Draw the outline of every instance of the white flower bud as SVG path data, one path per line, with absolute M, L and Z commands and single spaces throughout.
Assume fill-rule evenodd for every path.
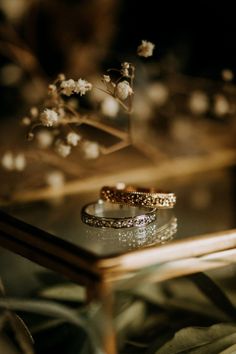
M 51 94 L 55 93 L 57 90 L 57 89 L 56 85 L 52 84 L 51 83 L 48 87 L 48 92 Z
M 45 109 L 43 113 L 41 113 L 40 118 L 41 121 L 43 125 L 49 127 L 54 126 L 58 121 L 58 117 L 59 119 L 57 112 L 56 112 L 51 109 Z
M 58 80 L 63 81 L 66 79 L 65 75 L 63 73 L 59 73 L 61 74 L 58 74 Z
M 21 124 L 25 126 L 29 126 L 31 123 L 31 119 L 28 117 L 24 117 L 23 119 L 22 117 Z
M 224 81 L 229 82 L 233 80 L 234 78 L 234 73 L 229 69 L 224 69 L 221 74 Z
M 68 132 L 67 138 L 67 142 L 68 144 L 73 146 L 77 146 L 78 142 L 81 140 L 81 136 L 74 132 L 70 132 L 69 134 Z
M 143 39 L 141 45 L 138 46 L 137 53 L 139 56 L 148 57 L 152 56 L 153 55 L 153 51 L 155 47 L 155 46 L 152 42 L 144 40 Z
M 55 171 L 48 173 L 48 175 L 46 177 L 46 182 L 51 188 L 56 190 L 62 188 L 65 182 L 65 178 L 64 174 L 60 171 Z
M 103 80 L 107 83 L 109 83 L 111 80 L 110 76 L 108 75 L 103 75 Z
M 129 72 L 130 64 L 127 62 L 125 62 L 121 64 L 122 70 L 121 68 L 121 72 L 122 76 L 127 77 L 129 77 Z
M 71 147 L 70 145 L 66 145 L 66 144 L 59 140 L 60 141 L 57 141 L 55 148 L 56 151 L 60 156 L 65 158 L 66 157 L 71 153 Z
M 193 114 L 205 114 L 209 107 L 209 101 L 207 96 L 204 92 L 200 91 L 193 91 L 191 95 L 189 101 L 189 107 Z
M 215 114 L 220 117 L 221 116 L 223 116 L 229 113 L 230 111 L 230 105 L 228 101 L 225 96 L 219 94 L 215 96 L 214 109 Z
M 36 107 L 32 107 L 30 110 L 30 114 L 32 118 L 37 118 L 39 113 L 38 108 Z
M 36 135 L 36 140 L 40 148 L 46 149 L 47 148 L 51 146 L 53 141 L 53 135 L 47 130 L 40 130 Z
M 87 159 L 95 159 L 99 157 L 100 153 L 100 151 L 98 143 L 90 141 L 85 141 L 83 145 L 83 150 L 84 154 Z
M 107 96 L 103 101 L 101 105 L 101 110 L 104 115 L 111 117 L 115 117 L 117 114 L 119 110 L 119 105 L 117 101 L 113 97 L 109 96 Z
M 161 106 L 165 104 L 168 99 L 169 93 L 167 86 L 160 82 L 158 82 L 151 84 L 147 89 L 147 94 L 150 99 L 154 105 Z
M 15 169 L 18 171 L 23 171 L 25 169 L 26 165 L 26 160 L 24 154 L 21 153 L 21 154 L 16 155 L 14 163 L 15 165 Z
M 72 95 L 74 90 L 76 86 L 76 84 L 74 80 L 73 79 L 69 79 L 69 80 L 62 81 L 60 86 L 62 89 L 62 93 L 67 96 L 71 96 Z
M 87 81 L 80 78 L 77 82 L 76 81 L 74 92 L 76 93 L 81 95 L 79 96 L 85 95 L 86 92 L 91 90 L 92 88 L 92 84 Z
M 7 170 L 9 170 L 9 171 L 14 169 L 14 160 L 12 152 L 9 151 L 5 153 L 2 158 L 1 163 L 3 168 Z
M 116 94 L 117 98 L 118 98 L 123 101 L 127 99 L 133 92 L 132 88 L 130 86 L 128 81 L 122 81 L 118 83 L 116 89 Z

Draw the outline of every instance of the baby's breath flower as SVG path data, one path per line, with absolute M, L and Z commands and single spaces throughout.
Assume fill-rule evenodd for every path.
M 66 79 L 65 75 L 63 73 L 59 73 L 61 74 L 58 74 L 57 78 L 59 79 L 57 80 L 64 81 Z
M 189 102 L 189 106 L 192 113 L 197 114 L 205 114 L 209 107 L 209 101 L 207 96 L 204 92 L 200 91 L 193 91 L 190 97 Z
M 130 86 L 128 81 L 122 81 L 118 83 L 116 89 L 116 95 L 119 99 L 123 101 L 127 99 L 133 92 L 132 88 Z
M 223 80 L 228 82 L 233 80 L 234 76 L 234 73 L 229 69 L 223 69 L 221 73 Z
M 155 47 L 155 46 L 152 42 L 144 40 L 142 40 L 142 43 L 138 46 L 137 50 L 137 54 L 140 56 L 147 57 L 149 57 L 153 55 L 153 51 Z
M 103 75 L 103 78 L 104 82 L 108 83 L 112 80 L 111 79 L 110 75 Z
M 66 144 L 59 140 L 58 140 L 56 144 L 55 149 L 58 154 L 63 157 L 67 157 L 71 152 L 71 146 Z
M 81 140 L 81 136 L 74 132 L 70 132 L 70 134 L 69 132 L 67 136 L 66 139 L 67 137 L 67 142 L 68 144 L 73 146 L 77 146 L 78 142 Z
M 69 79 L 69 80 L 62 81 L 60 86 L 62 89 L 62 93 L 67 96 L 71 96 L 73 93 L 76 86 L 76 84 L 74 80 L 73 79 Z
M 23 153 L 19 153 L 15 157 L 11 151 L 7 151 L 3 156 L 1 161 L 2 167 L 9 171 L 15 170 L 19 171 L 23 171 L 24 170 L 26 166 L 26 161 L 25 156 Z
M 228 101 L 225 96 L 219 94 L 215 96 L 214 109 L 215 114 L 220 117 L 226 115 L 230 110 L 230 106 Z
M 160 82 L 158 82 L 151 84 L 147 89 L 147 94 L 150 99 L 155 105 L 160 106 L 166 103 L 167 99 L 168 99 L 169 93 L 167 86 Z
M 129 72 L 130 64 L 127 62 L 125 62 L 121 64 L 122 70 L 121 68 L 121 72 L 122 76 L 127 77 L 129 77 Z
M 9 170 L 9 171 L 14 169 L 14 160 L 12 152 L 8 151 L 3 155 L 3 156 L 1 160 L 1 164 L 4 169 Z
M 121 65 L 123 69 L 129 69 L 130 67 L 130 63 L 126 62 L 123 62 Z
M 25 126 L 29 126 L 31 123 L 31 119 L 28 117 L 23 117 L 21 121 L 21 124 Z
M 99 144 L 95 142 L 89 141 L 85 141 L 83 145 L 83 150 L 84 154 L 87 159 L 95 159 L 99 157 L 100 153 Z
M 57 90 L 57 89 L 56 85 L 52 84 L 51 83 L 48 87 L 48 90 L 49 94 L 52 94 L 56 92 Z
M 21 153 L 19 154 L 17 154 L 14 161 L 15 169 L 18 171 L 22 171 L 24 170 L 26 166 L 26 162 L 25 155 Z
M 41 121 L 44 126 L 50 127 L 56 124 L 57 123 L 59 118 L 57 112 L 51 109 L 47 109 L 47 107 L 42 114 L 41 112 L 40 119 Z
M 30 142 L 31 141 L 34 139 L 34 133 L 31 131 L 27 133 L 27 138 Z
M 80 96 L 85 95 L 86 92 L 91 90 L 92 88 L 92 84 L 87 81 L 80 78 L 75 84 L 75 87 L 74 92 L 78 94 L 80 94 Z
M 65 178 L 64 174 L 60 171 L 55 170 L 55 171 L 50 172 L 46 177 L 46 183 L 53 189 L 58 189 L 62 188 L 65 182 Z
M 39 113 L 38 108 L 36 107 L 32 107 L 30 110 L 30 114 L 32 118 L 37 118 Z
M 36 139 L 39 146 L 39 147 L 44 149 L 50 147 L 52 145 L 53 139 L 53 135 L 47 130 L 40 130 L 36 135 Z
M 111 117 L 115 117 L 117 114 L 119 110 L 119 105 L 117 101 L 112 97 L 111 96 L 107 96 L 103 101 L 101 105 L 101 110 L 104 115 Z

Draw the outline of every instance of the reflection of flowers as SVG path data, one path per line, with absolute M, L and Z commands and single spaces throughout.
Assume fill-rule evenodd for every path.
M 113 250 L 120 249 L 126 249 L 126 250 L 149 246 L 156 244 L 162 244 L 167 242 L 171 240 L 177 231 L 177 221 L 176 217 L 172 216 L 165 224 L 160 226 L 160 220 L 152 223 L 145 227 L 128 229 L 116 230 L 111 231 L 110 229 L 100 229 L 87 226 L 85 232 L 87 239 L 101 243 L 104 243 L 108 248 L 108 244 Z M 161 215 L 157 218 L 160 219 Z

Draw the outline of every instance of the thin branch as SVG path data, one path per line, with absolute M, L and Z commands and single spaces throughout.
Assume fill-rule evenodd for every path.
M 103 145 L 100 149 L 102 154 L 104 155 L 108 155 L 108 154 L 116 152 L 127 147 L 131 145 L 131 143 L 128 139 L 127 141 L 121 141 L 109 147 L 104 147 Z

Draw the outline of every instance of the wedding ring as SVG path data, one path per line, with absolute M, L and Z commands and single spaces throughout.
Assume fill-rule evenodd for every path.
M 137 227 L 143 227 L 147 225 L 156 220 L 157 212 L 155 208 L 149 209 L 144 208 L 128 207 L 125 206 L 121 208 L 117 205 L 113 205 L 108 203 L 104 203 L 103 201 L 99 200 L 99 201 L 84 206 L 81 211 L 81 218 L 84 223 L 91 226 L 102 228 L 116 228 L 114 229 Z
M 176 202 L 176 197 L 174 193 L 163 192 L 153 188 L 143 188 L 131 186 L 122 186 L 122 188 L 113 187 L 107 186 L 103 186 L 100 192 L 100 197 L 102 200 L 110 202 L 110 203 L 125 204 L 136 207 L 144 207 L 153 208 L 166 209 L 173 208 Z

